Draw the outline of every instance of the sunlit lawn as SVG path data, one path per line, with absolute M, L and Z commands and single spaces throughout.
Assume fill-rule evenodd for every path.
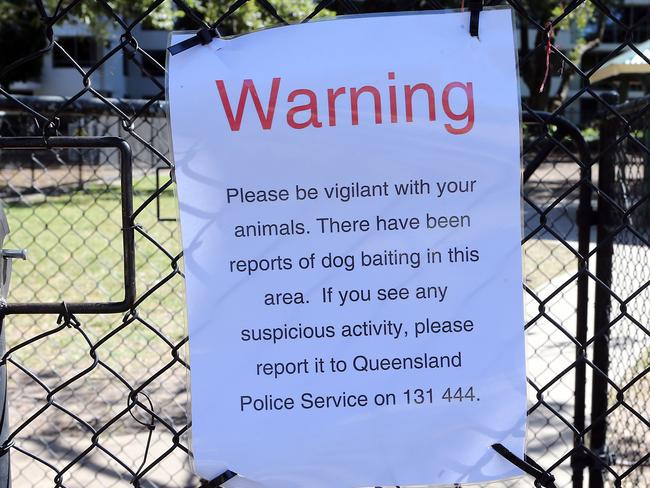
M 11 230 L 5 248 L 28 248 L 28 260 L 14 262 L 9 302 L 60 302 L 117 301 L 123 299 L 123 262 L 120 184 L 89 183 L 83 190 L 64 194 L 6 204 L 5 209 Z M 185 334 L 182 278 L 177 275 L 146 299 L 138 308 L 139 317 L 176 344 Z M 101 347 L 110 354 L 111 360 L 138 362 L 143 366 L 151 366 L 169 352 L 169 347 L 141 323 L 135 322 Z M 69 366 L 74 360 L 88 357 L 89 347 L 78 333 L 67 331 L 55 334 L 16 353 L 16 357 L 28 364 L 38 364 L 53 360 Z M 139 296 L 154 287 L 172 271 L 170 259 L 145 238 L 136 232 L 137 291 Z M 162 245 L 174 256 L 178 254 L 180 247 L 177 223 L 157 220 L 155 200 L 139 214 L 136 221 L 146 233 Z M 7 330 L 8 347 L 56 327 L 56 316 L 13 316 L 8 319 Z M 89 315 L 79 317 L 86 332 L 94 342 L 120 326 L 122 317 L 118 315 Z M 155 189 L 155 179 L 151 177 L 136 179 L 134 201 L 136 209 Z M 160 205 L 165 217 L 174 217 L 177 211 L 173 191 L 167 191 L 161 198 Z

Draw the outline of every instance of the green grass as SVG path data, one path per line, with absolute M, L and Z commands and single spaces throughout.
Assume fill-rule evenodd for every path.
M 119 184 L 101 184 L 93 183 L 78 191 L 6 204 L 5 209 L 11 230 L 5 248 L 28 248 L 28 260 L 14 262 L 8 302 L 60 302 L 117 301 L 123 298 L 121 197 Z M 161 356 L 170 356 L 168 346 L 142 323 L 136 322 L 107 342 L 100 351 L 106 351 L 112 361 L 131 365 L 142 370 L 161 365 Z M 183 280 L 177 275 L 167 284 L 157 290 L 138 307 L 139 317 L 175 343 L 185 335 Z M 29 366 L 46 367 L 52 361 L 70 367 L 71 362 L 89 360 L 88 346 L 79 333 L 70 330 L 52 335 L 16 353 L 16 358 Z M 144 237 L 136 233 L 136 248 L 137 290 L 139 296 L 154 287 L 172 271 L 169 258 Z M 155 202 L 151 202 L 138 216 L 136 223 L 174 256 L 181 250 L 177 222 L 158 221 Z M 8 347 L 13 347 L 25 340 L 56 327 L 56 316 L 13 316 L 8 319 L 7 334 Z M 107 335 L 121 324 L 121 316 L 111 315 L 79 316 L 85 331 L 93 342 Z M 136 209 L 155 190 L 155 178 L 145 177 L 137 180 L 134 186 L 134 204 Z M 176 214 L 176 202 L 172 191 L 166 191 L 161 198 L 161 208 L 166 216 Z

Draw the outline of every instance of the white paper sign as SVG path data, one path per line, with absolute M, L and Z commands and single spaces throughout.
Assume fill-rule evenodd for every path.
M 271 29 L 192 48 L 170 58 L 168 85 L 186 275 L 191 365 L 193 444 L 196 471 L 208 480 L 228 469 L 270 488 L 323 488 L 481 482 L 515 476 L 521 473 L 489 447 L 497 441 L 523 457 L 526 413 L 521 257 L 520 172 L 520 115 L 511 11 L 495 10 L 480 14 L 480 39 L 468 34 L 469 13 L 353 17 Z M 187 37 L 174 35 L 172 44 Z

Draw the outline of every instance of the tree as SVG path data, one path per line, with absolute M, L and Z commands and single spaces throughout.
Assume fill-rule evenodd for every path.
M 39 57 L 30 62 L 2 73 L 11 63 L 36 53 L 47 45 L 44 25 L 35 0 L 0 0 L 0 45 L 4 47 L 0 51 L 0 86 L 8 87 L 13 82 L 37 79 L 41 73 L 42 61 Z M 96 37 L 103 38 L 108 35 L 107 25 L 116 24 L 111 20 L 113 15 L 117 15 L 128 24 L 141 17 L 153 3 L 149 0 L 111 0 L 111 10 L 98 2 L 80 2 L 64 18 L 66 22 L 86 24 L 90 26 Z M 219 30 L 224 35 L 238 34 L 278 23 L 257 1 L 250 0 L 224 21 Z M 161 4 L 148 14 L 141 22 L 148 27 L 169 30 L 176 28 L 197 29 L 201 26 L 170 0 Z M 289 22 L 300 21 L 315 9 L 312 0 L 271 0 L 279 15 Z M 187 4 L 196 15 L 210 23 L 216 21 L 228 8 L 231 2 L 212 0 L 186 0 Z M 61 3 L 57 0 L 44 0 L 47 15 L 53 15 Z M 318 16 L 333 15 L 330 11 L 324 10 Z M 4 48 L 11 45 L 11 49 Z
M 128 23 L 144 14 L 153 2 L 149 0 L 114 0 L 110 3 L 112 10 L 103 10 L 100 2 L 81 2 L 71 13 L 69 20 L 91 25 L 98 34 L 105 28 L 106 23 L 114 13 Z M 238 34 L 278 23 L 261 5 L 261 1 L 249 0 L 224 21 L 221 29 L 224 35 Z M 169 0 L 156 7 L 141 22 L 149 27 L 167 30 L 178 28 L 197 29 L 201 26 L 179 6 Z M 185 0 L 185 4 L 200 18 L 209 23 L 213 23 L 226 12 L 233 1 L 213 0 Z M 300 21 L 314 9 L 313 0 L 270 0 L 271 4 L 275 7 L 281 17 L 290 22 Z M 53 10 L 57 4 L 58 0 L 45 0 Z M 328 15 L 326 10 L 320 15 Z
M 546 70 L 546 53 L 544 47 L 547 33 L 543 30 L 535 30 L 519 15 L 518 19 L 520 42 L 520 74 L 529 92 L 527 103 L 532 109 L 543 110 L 555 108 L 567 98 L 571 82 L 575 77 L 575 70 L 567 63 L 561 63 L 558 56 L 553 56 L 552 74 L 560 72 L 560 84 L 552 94 L 550 81 L 543 84 Z M 12 49 L 0 49 L 0 70 L 11 62 L 41 49 L 45 44 L 40 17 L 33 0 L 0 0 L 0 40 L 3 46 L 11 45 Z M 590 2 L 582 2 L 554 28 L 556 37 L 562 30 L 571 30 L 574 44 L 565 55 L 577 66 L 582 66 L 585 55 L 599 45 L 603 38 L 607 17 Z M 100 38 L 114 12 L 127 22 L 140 17 L 151 4 L 150 0 L 111 0 L 112 11 L 103 11 L 100 2 L 81 2 L 67 15 L 66 20 L 91 25 Z M 219 27 L 223 35 L 237 34 L 276 24 L 276 20 L 255 0 L 250 0 L 244 4 Z M 330 6 L 337 13 L 350 13 L 344 8 L 352 4 L 362 12 L 376 12 L 433 9 L 434 3 L 427 0 L 348 0 L 335 2 Z M 169 30 L 173 28 L 197 29 L 201 26 L 192 19 L 192 15 L 176 7 L 172 1 L 167 1 L 152 11 L 142 22 L 151 27 Z M 530 17 L 542 25 L 562 15 L 567 4 L 553 0 L 520 0 L 519 4 L 524 8 Z M 315 5 L 313 0 L 269 0 L 281 17 L 290 22 L 300 21 L 312 11 Z M 200 18 L 212 23 L 227 11 L 232 1 L 208 0 L 186 0 L 187 5 Z M 37 77 L 40 69 L 39 62 L 33 62 L 9 73 L 0 82 L 6 85 L 12 82 Z M 459 8 L 461 0 L 440 0 L 435 3 L 447 8 Z M 53 12 L 59 2 L 55 0 L 45 0 L 45 5 Z M 605 5 L 613 7 L 624 0 L 603 0 Z M 318 15 L 332 15 L 333 12 L 325 10 Z
M 552 94 L 550 79 L 544 84 L 546 69 L 546 51 L 544 47 L 546 39 L 546 30 L 536 30 L 531 41 L 531 25 L 518 15 L 514 15 L 518 19 L 519 34 L 521 43 L 519 68 L 522 79 L 528 90 L 527 104 L 534 110 L 551 110 L 559 105 L 567 98 L 571 82 L 577 74 L 570 64 L 557 61 L 558 56 L 552 56 L 552 71 L 548 76 L 560 71 L 560 85 Z M 596 8 L 592 2 L 582 2 L 554 28 L 555 37 L 563 30 L 570 30 L 575 43 L 565 55 L 577 66 L 582 66 L 585 55 L 600 44 L 604 35 L 607 18 L 602 11 Z M 529 16 L 543 26 L 549 21 L 560 17 L 572 2 L 552 0 L 519 0 L 518 4 L 526 11 Z M 362 12 L 395 11 L 433 9 L 433 2 L 425 0 L 357 0 L 355 3 Z M 456 9 L 460 7 L 461 0 L 442 0 L 435 2 L 445 8 Z M 603 4 L 612 9 L 624 0 L 603 0 Z
M 279 23 L 257 2 L 250 0 L 241 7 L 220 25 L 219 30 L 222 35 L 228 35 L 239 34 Z M 314 10 L 315 4 L 312 0 L 269 0 L 280 16 L 289 23 L 298 22 L 302 20 Z M 187 0 L 188 4 L 208 22 L 213 23 L 226 12 L 232 2 L 204 0 Z M 334 15 L 332 11 L 324 10 L 317 17 Z M 186 15 L 184 20 L 189 20 Z M 193 28 L 199 27 L 194 24 Z
M 3 73 L 8 66 L 17 61 L 37 52 L 46 46 L 46 41 L 39 13 L 34 3 L 17 0 L 0 0 L 0 55 L 0 86 L 7 87 L 13 82 L 37 79 L 40 74 L 42 64 L 40 58 L 18 66 L 10 71 Z
M 552 110 L 561 105 L 568 95 L 571 82 L 577 72 L 571 64 L 557 61 L 552 65 L 560 74 L 560 83 L 555 92 L 551 93 L 550 79 L 546 80 L 546 49 L 538 47 L 545 44 L 547 39 L 547 31 L 537 30 L 531 45 L 529 26 L 527 22 L 519 21 L 520 46 L 520 62 L 519 67 L 521 76 L 529 91 L 527 103 L 530 108 L 536 110 Z M 557 25 L 553 30 L 556 37 L 563 29 L 572 31 L 574 44 L 565 55 L 576 67 L 581 67 L 586 54 L 598 46 L 602 41 L 605 30 L 606 16 L 590 2 L 583 2 Z M 531 17 L 539 22 L 545 23 L 559 17 L 563 14 L 565 6 L 549 0 L 526 0 L 523 4 Z

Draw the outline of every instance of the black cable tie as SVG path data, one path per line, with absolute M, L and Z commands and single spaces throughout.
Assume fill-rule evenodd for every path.
M 491 446 L 495 451 L 505 459 L 526 473 L 535 478 L 535 486 L 541 486 L 545 488 L 556 488 L 554 476 L 548 472 L 532 459 L 529 456 L 525 455 L 523 460 L 519 458 L 513 453 L 500 443 L 496 443 Z
M 225 472 L 213 479 L 209 481 L 202 479 L 201 488 L 219 488 L 224 483 L 237 476 L 237 473 L 227 470 Z
M 81 325 L 77 318 L 70 312 L 67 303 L 63 300 L 62 305 L 64 309 L 64 312 L 60 313 L 57 319 L 57 324 L 60 325 L 62 324 L 69 328 L 72 327 L 78 327 Z
M 208 45 L 215 37 L 221 37 L 215 26 L 210 28 L 204 27 L 198 31 L 195 35 L 174 45 L 168 47 L 167 49 L 172 56 L 198 45 Z
M 469 32 L 472 37 L 479 37 L 479 21 L 480 13 L 483 9 L 483 0 L 470 0 L 468 5 L 470 12 L 470 17 Z

